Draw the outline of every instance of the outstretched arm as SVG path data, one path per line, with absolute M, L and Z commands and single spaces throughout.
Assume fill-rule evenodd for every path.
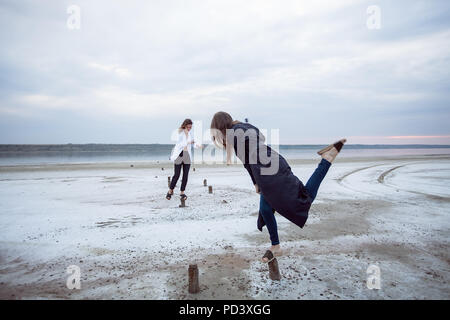
M 202 149 L 203 147 L 203 145 L 201 144 L 196 143 L 193 139 L 191 143 L 193 144 L 194 148 L 198 148 Z

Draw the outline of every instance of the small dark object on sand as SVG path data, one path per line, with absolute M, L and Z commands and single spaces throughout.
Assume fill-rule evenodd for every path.
M 208 186 L 208 190 L 210 194 L 213 193 L 212 188 L 212 186 Z
M 199 275 L 198 268 L 196 264 L 192 265 L 189 265 L 188 273 L 189 285 L 189 290 L 188 288 L 189 293 L 197 293 L 200 291 L 199 284 Z
M 207 186 L 207 179 L 204 179 L 203 181 L 203 185 L 206 186 Z

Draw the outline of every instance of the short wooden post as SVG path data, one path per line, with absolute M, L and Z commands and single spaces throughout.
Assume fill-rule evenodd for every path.
M 168 187 L 170 188 L 171 181 L 171 177 L 169 175 L 168 180 Z
M 281 276 L 280 274 L 277 260 L 274 256 L 272 252 L 269 250 L 268 249 L 263 257 L 264 259 L 264 257 L 268 259 L 269 274 L 269 278 L 272 280 L 277 280 L 278 282 L 281 278 Z
M 212 188 L 212 186 L 208 186 L 208 190 L 210 194 L 213 193 Z
M 203 185 L 206 186 L 207 186 L 207 179 L 204 179 L 203 181 Z
M 194 173 L 195 171 L 195 166 L 193 169 Z
M 189 293 L 197 293 L 200 291 L 199 284 L 199 275 L 198 268 L 196 264 L 192 265 L 189 265 L 188 273 L 189 283 L 189 290 L 188 288 Z
M 186 199 L 182 198 L 180 199 L 181 203 L 179 206 L 180 207 L 185 207 L 185 200 Z

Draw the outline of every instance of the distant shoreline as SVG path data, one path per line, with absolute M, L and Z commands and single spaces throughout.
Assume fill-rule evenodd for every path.
M 81 147 L 92 147 L 109 148 L 117 146 L 120 147 L 143 147 L 152 146 L 169 147 L 175 145 L 172 143 L 150 143 L 146 144 L 136 143 L 66 143 L 64 144 L 0 144 L 0 153 L 4 150 L 13 150 L 14 147 L 35 149 L 44 148 L 64 148 L 65 150 Z M 406 148 L 450 148 L 450 144 L 346 144 L 346 148 L 355 149 L 369 149 L 373 148 L 377 149 Z M 287 149 L 296 148 L 313 148 L 326 146 L 328 144 L 281 144 L 278 146 Z
M 165 169 L 172 170 L 173 163 L 169 161 L 130 161 L 85 163 L 59 163 L 37 164 L 0 165 L 0 173 L 15 172 L 21 171 L 25 172 L 44 171 L 61 171 L 84 170 L 96 170 L 105 169 L 110 170 L 127 169 L 131 170 L 144 169 L 165 168 L 161 171 L 163 174 Z M 366 162 L 371 161 L 385 161 L 400 160 L 407 161 L 412 160 L 416 161 L 425 160 L 450 160 L 450 154 L 434 154 L 436 155 L 395 156 L 355 157 L 339 158 L 334 162 L 337 164 Z M 234 163 L 228 166 L 225 164 L 219 163 L 213 164 L 203 163 L 195 164 L 194 162 L 193 167 L 198 168 L 224 168 L 229 167 L 242 166 L 241 163 Z M 312 159 L 288 159 L 289 165 L 307 165 L 317 163 L 320 158 L 319 157 Z
M 111 163 L 121 163 L 138 164 L 145 163 L 155 165 L 159 163 L 170 163 L 169 159 L 173 146 L 173 144 L 66 144 L 64 145 L 0 145 L 0 166 L 22 166 L 59 165 L 95 164 L 104 165 Z M 450 145 L 372 145 L 348 144 L 340 156 L 340 159 L 369 159 L 382 158 L 433 156 L 445 155 L 450 156 Z M 290 162 L 297 161 L 308 161 L 317 158 L 316 152 L 325 145 L 281 145 L 274 148 Z M 217 149 L 206 144 L 204 150 L 194 149 L 194 161 L 198 156 L 198 152 L 202 153 L 204 157 L 210 157 L 214 154 L 225 161 L 224 150 Z

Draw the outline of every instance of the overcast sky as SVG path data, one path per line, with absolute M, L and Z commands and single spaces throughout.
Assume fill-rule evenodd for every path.
M 357 0 L 313 1 L 231 1 L 155 1 L 118 1 L 78 0 L 31 1 L 1 0 L 0 5 L 0 143 L 170 143 L 171 133 L 185 118 L 203 121 L 203 130 L 207 130 L 214 112 L 227 111 L 236 119 L 248 118 L 251 123 L 263 129 L 279 129 L 280 143 L 327 143 L 346 136 L 350 143 L 450 143 L 450 0 L 429 0 L 361 1 Z M 66 11 L 70 5 L 77 5 L 81 11 L 80 29 L 70 29 L 66 23 L 70 16 Z M 370 4 L 380 7 L 380 29 L 369 29 L 366 21 L 374 15 L 366 13 Z

